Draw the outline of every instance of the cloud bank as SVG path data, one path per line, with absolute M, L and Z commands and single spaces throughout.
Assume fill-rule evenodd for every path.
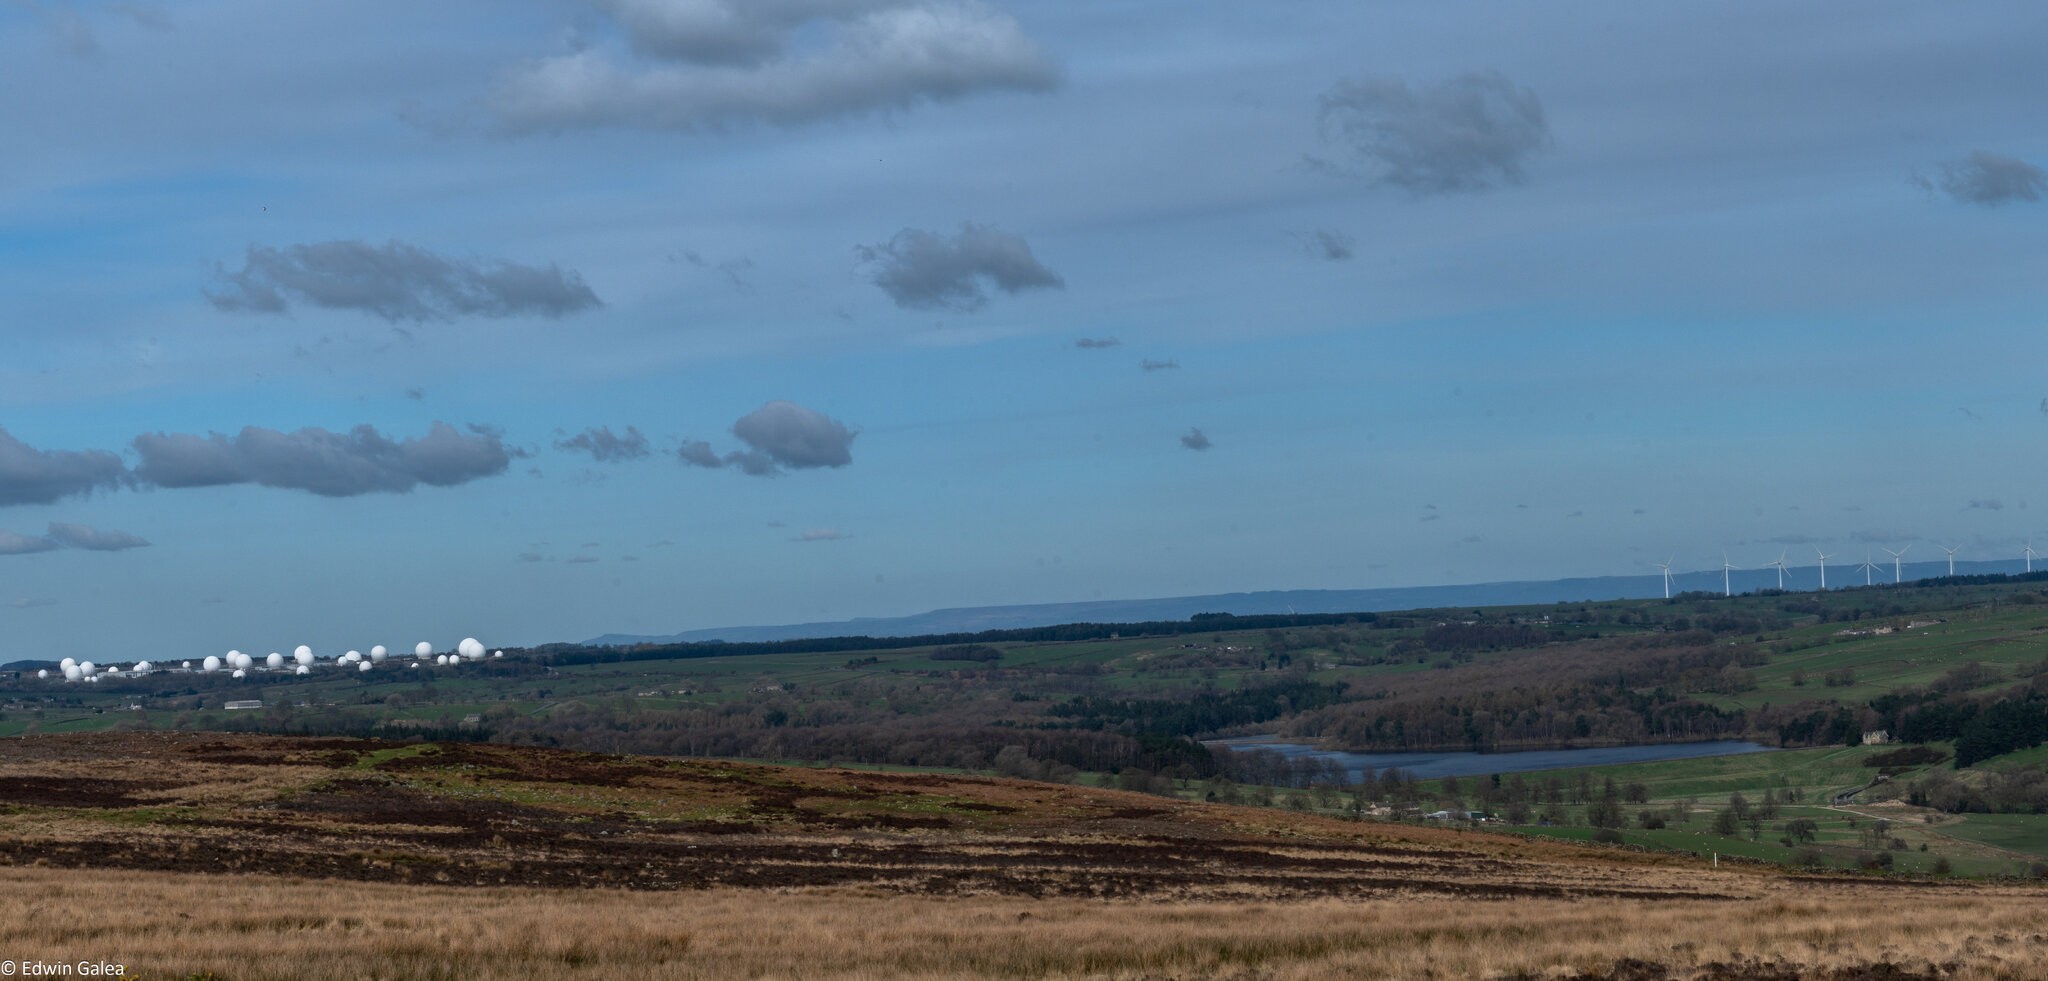
M 0 506 L 51 503 L 66 497 L 85 495 L 96 489 L 110 489 L 119 485 L 125 475 L 126 467 L 117 455 L 104 451 L 37 450 L 21 441 L 0 427 Z
M 949 309 L 966 312 L 981 309 L 989 300 L 983 288 L 984 281 L 1009 294 L 1036 288 L 1063 288 L 1064 281 L 1038 261 L 1022 237 L 966 222 L 951 237 L 920 229 L 904 228 L 886 243 L 856 246 L 855 252 L 860 261 L 877 265 L 873 280 L 898 306 L 907 309 Z
M 252 483 L 278 488 L 301 490 L 327 497 L 347 497 L 376 492 L 405 494 L 421 484 L 451 486 L 505 472 L 511 459 L 525 453 L 507 446 L 498 431 L 473 424 L 466 433 L 437 420 L 425 436 L 393 441 L 366 424 L 343 434 L 312 426 L 290 433 L 259 427 L 245 427 L 236 436 L 152 433 L 136 437 L 132 444 L 142 461 L 132 472 L 136 482 L 168 489 Z
M 1204 451 L 1212 447 L 1213 443 L 1199 428 L 1191 428 L 1188 433 L 1180 437 L 1180 441 L 1184 448 L 1196 451 Z
M 752 123 L 796 125 L 828 118 L 952 101 L 990 90 L 1043 91 L 1057 86 L 1060 74 L 1012 16 L 977 0 L 595 0 L 625 34 L 626 51 L 598 46 L 531 62 L 513 71 L 486 100 L 487 108 L 508 131 L 523 132 L 603 127 L 688 131 Z
M 851 464 L 850 446 L 858 433 L 837 420 L 789 401 L 772 401 L 736 421 L 730 431 L 749 448 L 720 455 L 704 440 L 685 441 L 677 450 L 678 460 L 687 465 L 710 468 L 734 467 L 752 476 L 775 476 L 787 469 L 835 468 Z
M 1550 136 L 1542 105 L 1533 91 L 1492 72 L 1467 74 L 1418 89 L 1397 78 L 1346 79 L 1335 84 L 1320 97 L 1320 124 L 1324 140 L 1349 153 L 1352 163 L 1315 162 L 1334 169 L 1360 172 L 1368 180 L 1422 194 L 1472 192 L 1524 182 L 1523 160 L 1549 144 Z
M 462 317 L 503 318 L 517 316 L 560 317 L 603 305 L 578 274 L 551 264 L 541 268 L 500 259 L 454 260 L 414 245 L 392 240 L 379 247 L 360 241 L 331 241 L 282 247 L 249 245 L 240 271 L 219 270 L 220 288 L 205 293 L 214 306 L 226 311 L 283 314 L 296 302 L 324 308 L 363 311 L 390 321 L 447 321 Z

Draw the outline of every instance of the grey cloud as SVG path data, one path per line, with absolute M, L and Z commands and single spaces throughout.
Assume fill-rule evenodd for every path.
M 1360 172 L 1366 179 L 1421 194 L 1477 191 L 1524 181 L 1523 160 L 1551 141 L 1542 106 L 1534 92 L 1492 72 L 1467 74 L 1418 89 L 1397 78 L 1346 79 L 1329 88 L 1320 98 L 1320 124 L 1325 141 L 1337 144 L 1355 158 L 1356 165 L 1314 161 L 1338 170 Z
M 1820 539 L 1812 536 L 1800 534 L 1787 534 L 1760 540 L 1764 542 L 1785 545 L 1810 545 L 1819 543 Z
M 1965 510 L 1984 510 L 1997 511 L 2004 507 L 2003 501 L 1996 499 L 1970 499 L 1966 506 Z
M 793 125 L 829 118 L 959 99 L 988 90 L 1044 91 L 1058 85 L 1059 73 L 1011 15 L 973 0 L 599 0 L 625 30 L 630 54 L 593 47 L 535 61 L 512 72 L 485 102 L 504 128 L 519 132 L 615 126 L 686 131 L 756 122 Z
M 592 427 L 569 439 L 554 441 L 556 449 L 589 453 L 597 462 L 610 462 L 642 458 L 650 453 L 649 441 L 637 428 L 628 425 L 623 436 L 612 433 L 608 426 Z
M 1180 437 L 1181 444 L 1187 449 L 1197 451 L 1203 451 L 1212 447 L 1212 441 L 1198 428 L 1191 428 L 1187 433 Z
M 51 523 L 47 530 L 49 540 L 69 548 L 94 551 L 117 551 L 150 546 L 150 541 L 126 532 L 111 530 L 102 531 L 82 524 L 70 523 Z
M 590 564 L 600 562 L 600 558 L 595 556 L 580 555 L 573 556 L 565 560 L 565 564 Z
M 1081 338 L 1076 340 L 1074 346 L 1081 349 L 1103 349 L 1117 346 L 1121 343 L 1117 338 L 1111 337 L 1103 338 Z M 2043 401 L 2048 404 L 2048 399 Z
M 24 597 L 11 600 L 6 604 L 9 608 L 18 609 L 25 609 L 57 605 L 57 601 L 51 598 L 37 597 Z
M 0 529 L 0 556 L 25 555 L 51 551 L 61 547 L 58 543 L 48 538 L 27 536 Z
M 447 258 L 417 246 L 392 240 L 379 247 L 360 241 L 331 241 L 280 247 L 250 245 L 239 272 L 220 267 L 221 289 L 205 294 L 217 309 L 240 312 L 285 313 L 295 301 L 332 309 L 360 310 L 392 321 L 445 321 L 467 316 L 494 318 L 533 315 L 556 318 L 603 305 L 579 275 L 551 263 L 543 268 L 499 259 L 465 260 Z
M 685 262 L 697 268 L 715 271 L 724 275 L 737 291 L 747 295 L 753 294 L 753 285 L 740 274 L 753 269 L 754 263 L 750 259 L 743 257 L 713 263 L 694 251 L 684 250 L 681 254 Z
M 5 428 L 0 428 L 0 506 L 26 504 L 48 504 L 68 496 L 83 495 L 96 489 L 117 487 L 123 480 L 127 469 L 118 456 L 108 451 L 37 450 L 14 437 Z
M 1031 288 L 1064 288 L 1063 279 L 1038 262 L 1024 238 L 964 221 L 960 231 L 951 237 L 919 229 L 904 228 L 885 244 L 855 246 L 856 256 L 862 261 L 879 265 L 873 280 L 901 308 L 976 311 L 987 304 L 983 279 L 1010 295 Z
M 1920 535 L 1896 531 L 1875 531 L 1865 530 L 1852 533 L 1851 537 L 1855 542 L 1867 544 L 1887 544 L 1900 541 L 1909 542 L 1922 540 Z
M 802 469 L 845 466 L 851 463 L 850 446 L 858 432 L 820 412 L 778 399 L 738 419 L 730 431 L 749 447 L 720 456 L 706 440 L 685 441 L 676 453 L 683 464 L 711 468 L 732 466 L 751 476 L 775 476 L 785 468 Z
M 802 542 L 836 541 L 851 537 L 836 529 L 810 529 L 792 537 L 791 541 Z
M 842 466 L 851 463 L 850 446 L 856 434 L 841 423 L 813 410 L 779 399 L 737 420 L 732 429 L 735 436 L 784 465 L 801 468 Z
M 437 420 L 425 436 L 393 441 L 366 424 L 343 434 L 312 426 L 290 433 L 258 427 L 245 427 L 236 436 L 146 433 L 132 442 L 142 461 L 133 472 L 137 482 L 167 488 L 179 488 L 251 483 L 338 498 L 375 492 L 408 493 L 418 485 L 451 486 L 505 472 L 511 459 L 525 452 L 505 444 L 500 431 L 472 424 L 466 433 Z
M 1916 176 L 1916 182 L 1926 187 L 1939 189 L 1955 200 L 1989 207 L 2021 201 L 2038 201 L 2048 190 L 2048 172 L 2023 160 L 1979 150 L 1964 159 L 1940 163 L 1939 182 Z
M 1317 229 L 1308 236 L 1308 243 L 1312 251 L 1321 258 L 1330 261 L 1339 261 L 1352 258 L 1354 254 L 1354 243 L 1350 236 L 1338 231 L 1323 229 Z
M 724 462 L 707 441 L 686 441 L 677 451 L 677 455 L 681 462 L 690 465 L 711 468 L 723 466 Z
M 1145 359 L 1140 362 L 1141 369 L 1147 372 L 1176 369 L 1181 367 L 1176 359 L 1159 360 Z

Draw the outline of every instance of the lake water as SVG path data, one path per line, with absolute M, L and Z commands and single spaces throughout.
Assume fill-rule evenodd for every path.
M 1269 750 L 1290 758 L 1310 757 L 1333 760 L 1347 769 L 1350 780 L 1357 781 L 1366 773 L 1396 768 L 1416 777 L 1468 776 L 1709 757 L 1770 751 L 1775 748 L 1752 742 L 1728 740 L 1704 742 L 1493 753 L 1455 752 L 1429 753 L 1351 753 L 1319 749 L 1311 745 L 1281 741 L 1271 737 L 1242 737 L 1209 743 L 1238 751 Z

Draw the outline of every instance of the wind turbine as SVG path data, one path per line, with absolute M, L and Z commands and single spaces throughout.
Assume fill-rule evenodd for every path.
M 1866 572 L 1866 586 L 1872 586 L 1872 573 L 1877 567 L 1869 559 L 1868 553 L 1866 553 L 1866 560 L 1859 569 Z
M 1911 547 L 1908 545 L 1895 552 L 1887 548 L 1880 548 L 1894 558 L 1895 578 L 1895 584 L 1902 582 L 1902 574 L 1900 562 L 1902 555 Z
M 1662 571 L 1664 590 L 1664 598 L 1669 599 L 1671 595 L 1671 567 L 1675 559 L 1675 555 L 1665 563 L 1655 565 Z
M 1960 545 L 1949 547 L 1936 546 L 1941 548 L 1947 553 L 1948 563 L 1948 577 L 1954 577 L 1955 573 L 1954 566 L 1955 554 L 1960 549 Z
M 1815 546 L 1819 558 L 1820 580 L 1820 590 L 1826 591 L 1825 566 L 1825 562 L 1830 556 L 1820 550 L 1819 546 Z
M 1762 568 L 1776 568 L 1778 575 L 1778 589 L 1783 592 L 1784 586 L 1784 579 L 1786 570 L 1785 561 L 1785 552 L 1781 551 L 1780 557 L 1772 562 L 1767 564 Z
M 2024 553 L 2026 560 L 2026 572 L 2031 573 L 2031 559 L 2035 556 L 2035 552 L 2031 547 L 2031 535 L 2024 549 Z
M 1733 567 L 1729 562 L 1726 554 L 1724 551 L 1724 562 L 1723 566 L 1724 578 L 1724 597 L 1732 596 L 1732 591 L 1730 585 L 1730 571 Z

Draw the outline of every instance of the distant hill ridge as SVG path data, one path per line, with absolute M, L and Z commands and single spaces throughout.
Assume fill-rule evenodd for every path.
M 663 635 L 606 634 L 583 642 L 591 646 L 692 643 L 709 641 L 756 642 L 848 636 L 901 637 L 967 633 L 1068 624 L 1184 620 L 1198 613 L 1227 613 L 1240 616 L 1394 611 L 1468 606 L 1477 607 L 1654 598 L 1664 595 L 1661 575 L 1646 575 L 1349 590 L 1281 590 L 1157 598 L 939 609 L 907 616 L 788 624 L 708 628 Z M 1776 570 L 1731 570 L 1728 582 L 1735 593 L 1777 588 Z M 1723 590 L 1720 570 L 1673 574 L 1672 592 Z M 1958 576 L 2019 573 L 2024 569 L 2021 561 L 1956 562 Z M 1786 576 L 1787 591 L 1809 591 L 1819 583 L 1817 568 L 1790 566 Z M 1904 564 L 1905 581 L 1945 577 L 1949 566 L 1943 561 Z M 1853 565 L 1829 566 L 1829 580 L 1837 589 L 1864 585 Z

